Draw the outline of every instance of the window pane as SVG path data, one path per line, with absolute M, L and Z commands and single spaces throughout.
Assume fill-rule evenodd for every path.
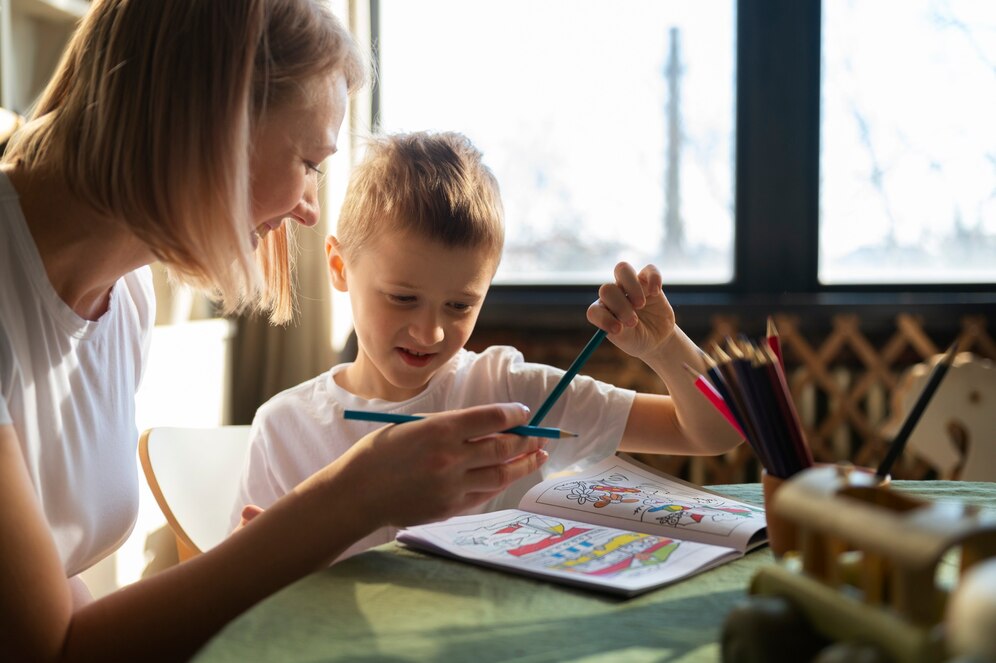
M 387 131 L 434 129 L 462 131 L 481 149 L 501 184 L 508 222 L 505 254 L 496 282 L 596 283 L 604 281 L 618 260 L 659 264 L 669 282 L 726 282 L 732 277 L 734 108 L 734 2 L 693 3 L 655 0 L 622 3 L 603 0 L 476 0 L 380 0 L 380 52 L 381 128 Z
M 822 92 L 820 278 L 823 283 L 996 282 L 996 32 L 996 3 L 985 0 L 881 0 L 874 2 L 824 2 Z

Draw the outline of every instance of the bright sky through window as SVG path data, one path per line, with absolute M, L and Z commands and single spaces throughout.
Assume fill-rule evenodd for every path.
M 661 265 L 669 282 L 724 282 L 732 279 L 735 58 L 734 2 L 693 3 L 656 0 L 619 3 L 590 0 L 528 1 L 380 0 L 380 82 L 382 130 L 455 130 L 465 133 L 484 153 L 502 188 L 507 220 L 506 250 L 496 282 L 595 283 L 604 281 L 618 260 Z
M 824 2 L 823 7 L 823 74 L 822 89 L 820 279 L 825 283 L 996 283 L 996 3 L 985 0 L 880 0 L 873 2 Z

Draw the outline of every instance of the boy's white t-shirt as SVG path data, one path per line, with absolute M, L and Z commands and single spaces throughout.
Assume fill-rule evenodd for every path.
M 0 425 L 13 425 L 30 479 L 54 539 L 67 577 L 78 574 L 117 548 L 132 530 L 138 510 L 137 439 L 134 398 L 144 364 L 154 317 L 154 298 L 150 268 L 146 267 L 126 275 L 113 286 L 109 310 L 94 322 L 81 318 L 58 296 L 51 284 L 21 210 L 17 194 L 5 173 L 0 172 Z
M 492 403 L 519 402 L 537 410 L 565 372 L 542 364 L 526 363 L 518 350 L 505 346 L 494 346 L 481 353 L 462 350 L 431 380 L 424 392 L 405 402 L 362 399 L 350 393 L 335 383 L 334 375 L 348 367 L 346 363 L 273 397 L 258 410 L 252 427 L 250 448 L 242 476 L 240 491 L 230 520 L 233 529 L 239 522 L 242 509 L 247 503 L 266 508 L 309 476 L 345 453 L 357 440 L 384 424 L 343 419 L 344 409 L 410 414 L 439 412 Z M 575 377 L 541 424 L 578 433 L 579 437 L 547 441 L 548 460 L 540 470 L 516 482 L 502 494 L 467 513 L 478 513 L 516 507 L 520 498 L 546 476 L 575 467 L 589 465 L 615 453 L 622 438 L 635 393 L 580 375 Z M 348 548 L 341 558 L 393 540 L 398 529 L 385 527 Z

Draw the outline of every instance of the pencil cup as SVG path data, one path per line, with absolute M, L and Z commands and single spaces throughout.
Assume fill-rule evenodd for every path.
M 778 490 L 787 479 L 780 478 L 770 474 L 765 469 L 762 473 L 762 486 L 769 547 L 776 558 L 781 558 L 786 552 L 797 548 L 796 541 L 797 530 L 794 524 L 777 515 L 772 507 L 774 503 L 774 497 Z
M 782 478 L 769 474 L 765 469 L 762 473 L 762 487 L 766 518 L 769 547 L 776 558 L 781 558 L 788 552 L 799 548 L 797 539 L 798 531 L 796 525 L 778 514 L 774 506 L 774 498 L 781 486 L 792 478 Z M 834 469 L 834 492 L 848 486 L 857 486 L 870 487 L 888 485 L 891 480 L 890 475 L 883 478 L 877 476 L 874 469 L 855 466 L 848 463 L 829 464 L 825 463 L 817 463 L 812 467 L 802 472 L 810 472 L 816 470 L 824 472 L 829 468 Z

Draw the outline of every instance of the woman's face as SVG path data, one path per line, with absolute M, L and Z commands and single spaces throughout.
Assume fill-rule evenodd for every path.
M 318 222 L 320 211 L 317 194 L 318 166 L 337 150 L 338 135 L 344 116 L 348 96 L 346 82 L 338 72 L 329 77 L 316 77 L 302 87 L 301 94 L 294 100 L 275 108 L 262 119 L 253 136 L 253 152 L 250 165 L 252 205 L 251 237 L 254 249 L 262 236 L 280 226 L 286 217 L 306 226 L 313 226 Z

